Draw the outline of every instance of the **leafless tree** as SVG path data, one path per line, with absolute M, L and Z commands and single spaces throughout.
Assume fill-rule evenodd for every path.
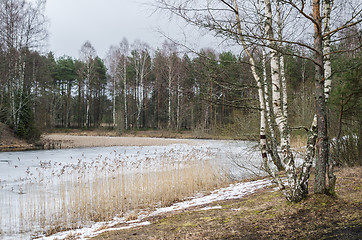
M 121 55 L 120 50 L 119 48 L 115 46 L 111 46 L 109 50 L 108 51 L 106 61 L 108 69 L 108 73 L 111 80 L 111 84 L 112 102 L 112 123 L 114 129 L 116 126 L 116 118 L 117 120 L 116 113 L 116 97 L 118 93 L 120 82 L 119 84 L 120 78 L 119 80 L 120 74 L 119 69 L 120 65 Z
M 133 61 L 133 65 L 135 72 L 135 98 L 137 110 L 136 118 L 136 122 L 138 129 L 141 125 L 141 114 L 144 109 L 144 104 L 147 97 L 147 87 L 145 84 L 146 79 L 150 73 L 151 66 L 150 51 L 150 47 L 145 43 L 140 41 L 136 41 L 133 45 L 132 56 Z
M 6 54 L 6 67 L 7 71 L 4 82 L 7 82 L 7 86 L 6 90 L 9 94 L 10 100 L 10 109 L 9 124 L 13 126 L 13 127 L 16 132 L 19 126 L 24 105 L 29 101 L 29 96 L 25 95 L 24 88 L 24 79 L 26 64 L 26 59 L 28 51 L 42 46 L 47 36 L 46 24 L 47 20 L 44 14 L 44 10 L 46 2 L 45 0 L 30 1 L 22 0 L 0 0 L 0 42 L 1 48 Z
M 156 5 L 161 9 L 166 10 L 182 18 L 190 24 L 202 29 L 206 29 L 212 32 L 228 41 L 241 45 L 243 50 L 249 58 L 251 71 L 258 86 L 261 118 L 260 131 L 261 138 L 260 143 L 265 169 L 274 179 L 290 201 L 299 201 L 304 198 L 308 191 L 308 184 L 310 168 L 313 162 L 315 149 L 318 155 L 316 163 L 316 193 L 324 193 L 327 189 L 325 181 L 326 171 L 328 164 L 328 143 L 326 102 L 330 89 L 329 79 L 325 82 L 325 77 L 329 78 L 330 70 L 328 56 L 333 54 L 328 47 L 332 37 L 340 30 L 353 26 L 361 22 L 361 7 L 356 1 L 348 1 L 350 11 L 341 18 L 335 17 L 339 21 L 331 22 L 331 0 L 298 1 L 290 0 L 263 1 L 263 10 L 260 6 L 259 1 L 215 0 L 196 1 L 158 0 Z M 288 54 L 312 61 L 315 65 L 316 71 L 315 82 L 316 114 L 311 127 L 308 131 L 309 135 L 307 145 L 307 151 L 301 174 L 298 177 L 293 154 L 290 147 L 290 131 L 292 127 L 288 124 L 286 80 L 284 76 L 284 62 L 283 55 Z M 275 123 L 279 133 L 281 154 L 280 155 L 281 163 L 286 169 L 288 184 L 284 184 L 273 169 L 268 159 L 266 133 L 268 121 L 270 130 Z M 252 50 L 259 47 L 266 47 L 270 56 L 271 78 L 271 84 L 269 84 L 259 76 L 257 64 Z M 285 51 L 282 44 L 295 45 L 301 47 L 312 53 L 311 57 Z M 330 188 L 333 192 L 335 179 L 332 172 L 333 168 L 330 168 Z M 265 103 L 268 99 L 268 87 L 272 87 L 271 96 L 272 104 Z M 278 155 L 276 148 L 271 148 L 272 157 Z M 270 116 L 274 116 L 271 122 L 264 119 Z M 323 72 L 326 65 L 327 72 Z M 324 27 L 321 23 L 324 18 Z M 284 12 L 285 18 L 281 17 Z
M 84 65 L 82 71 L 82 76 L 84 79 L 85 104 L 86 112 L 86 126 L 90 128 L 90 110 L 92 102 L 92 90 L 91 86 L 93 79 L 94 81 L 95 73 L 95 64 L 96 52 L 94 48 L 90 42 L 86 41 L 82 46 L 80 52 L 79 51 L 80 58 L 84 63 Z
M 129 50 L 130 47 L 129 46 L 128 40 L 125 38 L 124 37 L 120 44 L 121 58 L 122 69 L 121 74 L 123 82 L 123 88 L 124 108 L 124 121 L 125 129 L 127 130 L 129 126 L 128 125 L 128 105 L 127 96 L 128 92 L 127 75 L 128 58 Z

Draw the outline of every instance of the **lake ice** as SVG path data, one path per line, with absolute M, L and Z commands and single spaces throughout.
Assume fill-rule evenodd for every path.
M 145 167 L 157 170 L 165 154 L 172 161 L 181 161 L 191 152 L 196 153 L 198 158 L 211 159 L 218 164 L 234 178 L 239 179 L 251 176 L 251 172 L 245 169 L 261 174 L 257 168 L 260 164 L 259 151 L 253 150 L 256 144 L 255 142 L 216 140 L 192 140 L 192 145 L 186 144 L 177 144 L 166 146 L 149 146 L 137 147 L 133 146 L 103 147 L 75 149 L 50 150 L 0 153 L 0 239 L 4 240 L 17 239 L 31 239 L 31 235 L 42 229 L 38 226 L 29 223 L 21 209 L 25 208 L 29 198 L 36 202 L 40 195 L 42 200 L 47 199 L 58 198 L 56 189 L 59 188 L 59 175 L 73 174 L 80 169 L 112 167 L 115 161 L 121 160 L 125 162 L 127 173 L 141 171 Z M 235 161 L 246 166 L 242 169 L 234 166 Z

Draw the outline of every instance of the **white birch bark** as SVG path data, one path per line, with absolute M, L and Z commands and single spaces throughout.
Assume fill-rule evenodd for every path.
M 170 129 L 171 129 L 172 123 L 172 110 L 171 106 L 172 102 L 172 87 L 174 71 L 174 64 L 173 60 L 172 51 L 170 51 L 167 57 L 167 64 L 168 74 L 167 78 L 168 82 L 168 124 L 167 128 Z
M 329 35 L 325 37 L 323 42 L 324 46 L 323 52 L 324 56 L 324 73 L 325 77 L 324 88 L 325 98 L 327 102 L 328 99 L 330 94 L 331 88 L 332 79 L 331 78 L 332 71 L 331 66 L 331 55 L 330 57 L 331 48 L 330 43 L 331 45 L 331 39 L 330 35 Z M 330 31 L 330 22 L 331 10 L 333 2 L 333 0 L 324 0 L 324 19 L 323 23 L 324 27 L 324 33 L 326 33 Z
M 11 115 L 12 115 L 11 119 L 13 124 L 17 123 L 16 122 L 16 107 L 15 102 L 16 94 L 16 87 L 15 85 L 16 81 L 16 77 L 14 73 L 15 72 L 11 73 L 13 74 L 12 78 L 10 80 L 10 84 L 9 82 L 10 87 L 9 88 L 10 92 L 11 104 Z M 15 63 L 15 66 L 13 71 L 16 69 L 17 69 L 17 63 Z
M 270 135 L 270 145 L 271 155 L 273 163 L 277 166 L 278 170 L 281 171 L 285 168 L 280 158 L 278 153 L 276 137 L 274 125 L 274 121 L 272 119 L 272 110 L 269 103 L 269 90 L 267 82 L 266 55 L 265 49 L 263 47 L 262 52 L 262 56 L 263 76 L 264 93 L 265 99 L 265 107 L 267 122 L 269 127 Z
M 300 183 L 304 196 L 308 193 L 309 178 L 310 174 L 310 170 L 313 164 L 313 162 L 315 155 L 315 148 L 317 136 L 317 116 L 315 113 L 312 123 L 311 127 L 308 132 L 308 138 L 306 147 L 306 151 L 302 167 L 302 171 L 300 177 Z
M 177 130 L 180 130 L 180 104 L 181 100 L 180 87 L 180 76 L 178 73 L 177 80 L 177 102 L 176 119 L 176 124 Z
M 324 57 L 324 75 L 325 79 L 324 86 L 325 101 L 327 102 L 329 97 L 332 85 L 332 81 L 331 77 L 332 73 L 331 64 L 331 55 L 330 57 L 331 47 L 330 45 L 331 41 L 331 36 L 329 35 L 327 36 L 326 36 L 323 43 L 324 43 L 324 47 L 323 51 Z M 334 169 L 335 163 L 332 158 L 329 158 L 327 164 L 328 184 L 328 188 L 331 194 L 335 194 L 335 187 L 336 177 L 334 174 Z M 324 33 L 330 32 L 330 24 L 331 10 L 333 2 L 333 0 L 324 0 L 324 22 L 323 20 Z
M 237 1 L 234 0 L 234 6 L 236 11 L 236 15 L 237 27 L 240 40 L 242 44 L 244 50 L 249 58 L 250 66 L 253 77 L 257 84 L 258 88 L 258 92 L 260 107 L 260 145 L 261 153 L 264 165 L 264 168 L 266 172 L 273 177 L 273 179 L 280 189 L 284 192 L 285 187 L 279 176 L 270 168 L 270 163 L 267 156 L 266 128 L 265 107 L 265 100 L 263 90 L 263 86 L 259 77 L 256 70 L 255 60 L 249 50 L 243 36 L 242 31 Z
M 274 37 L 273 35 L 272 18 L 272 13 L 271 4 L 270 0 L 264 0 L 266 21 L 265 22 L 265 31 L 269 40 L 267 43 L 270 47 L 271 63 L 272 91 L 272 95 L 273 109 L 275 116 L 275 120 L 279 130 L 281 142 L 280 146 L 282 153 L 282 157 L 285 167 L 288 181 L 289 191 L 286 196 L 288 200 L 293 201 L 298 201 L 302 198 L 297 177 L 295 165 L 294 161 L 294 157 L 290 148 L 290 140 L 289 127 L 287 122 L 287 118 L 284 114 L 282 107 L 281 95 L 281 91 L 285 91 L 284 90 L 281 85 L 279 64 L 277 51 L 275 49 L 276 45 L 273 41 Z
M 90 83 L 89 85 L 90 79 L 90 72 L 88 62 L 87 65 L 87 72 L 85 84 L 85 91 L 86 95 L 85 99 L 86 111 L 86 127 L 89 127 L 89 101 L 90 95 L 89 91 L 90 85 L 89 87 Z
M 264 47 L 262 47 L 262 59 L 263 77 L 262 84 L 264 87 L 265 108 L 266 114 L 267 123 L 269 127 L 270 135 L 270 154 L 273 162 L 275 166 L 277 166 L 278 171 L 280 171 L 284 170 L 284 167 L 282 162 L 279 156 L 277 146 L 277 140 L 275 132 L 274 115 L 271 108 L 269 101 L 270 101 L 269 90 L 270 90 L 270 86 L 267 81 L 267 77 L 266 56 L 266 52 Z M 262 14 L 260 1 L 258 0 L 258 14 L 260 18 L 260 23 L 265 22 L 264 15 L 265 14 Z M 263 27 L 261 27 L 261 31 L 264 31 Z
M 140 80 L 140 58 L 139 54 L 138 52 L 134 59 L 135 71 L 135 81 L 136 85 L 135 88 L 135 99 L 137 110 L 136 121 L 136 125 L 138 129 L 139 127 L 139 112 L 141 111 L 140 106 L 139 90 Z
M 86 126 L 90 128 L 90 113 L 91 93 L 92 93 L 91 88 L 91 82 L 93 81 L 94 69 L 94 61 L 96 54 L 96 52 L 94 48 L 89 41 L 86 41 L 81 48 L 80 53 L 80 57 L 85 63 L 85 75 L 84 73 L 85 80 L 84 84 L 85 88 L 85 96 L 86 116 Z
M 113 128 L 117 127 L 116 126 L 116 69 L 117 64 L 114 64 L 113 75 L 113 88 L 112 105 L 113 110 L 112 114 L 113 124 Z
M 135 98 L 137 110 L 136 120 L 137 128 L 140 128 L 141 124 L 140 122 L 141 118 L 141 114 L 143 109 L 144 99 L 144 83 L 145 77 L 149 74 L 147 63 L 149 57 L 148 52 L 148 48 L 146 44 L 139 42 L 137 42 L 138 46 L 136 47 L 139 48 L 135 50 L 134 62 L 136 77 L 136 82 L 135 91 L 136 93 Z
M 140 125 L 140 121 L 141 113 L 143 109 L 144 97 L 144 80 L 147 74 L 146 71 L 147 52 L 146 51 L 142 51 L 140 62 L 139 78 L 138 95 L 138 107 L 137 122 L 139 127 Z
M 288 103 L 287 96 L 287 84 L 285 74 L 285 72 L 284 55 L 280 53 L 279 56 L 280 56 L 279 61 L 280 76 L 281 80 L 282 94 L 283 98 L 282 99 L 282 106 L 283 114 L 287 119 L 288 117 L 288 106 L 287 101 Z M 281 16 L 280 4 L 280 0 L 277 0 L 276 7 L 277 17 L 278 37 L 279 43 L 279 47 L 282 48 L 283 47 L 282 43 L 283 37 L 283 30 Z
M 121 53 L 122 51 L 123 69 L 123 84 L 124 92 L 123 90 L 124 106 L 124 120 L 125 128 L 127 131 L 129 127 L 128 120 L 128 106 L 127 97 L 128 93 L 127 76 L 127 56 L 129 52 L 129 44 L 126 38 L 123 38 L 122 42 L 120 43 Z
M 24 100 L 23 94 L 24 94 L 23 90 L 24 86 L 25 70 L 26 63 L 24 58 L 21 56 L 21 52 L 20 54 L 18 68 L 18 80 L 17 87 L 16 91 L 18 92 L 18 102 L 17 106 L 15 110 L 16 111 L 15 115 L 16 115 L 15 129 L 17 130 L 20 124 L 20 118 L 24 104 L 23 102 Z
M 172 128 L 171 127 L 171 113 L 172 115 L 171 110 L 171 105 L 172 89 L 171 91 L 172 85 L 172 63 L 169 63 L 169 68 L 168 85 L 168 129 Z
M 123 64 L 123 77 L 124 95 L 124 112 L 125 128 L 127 131 L 128 127 L 128 113 L 127 92 L 128 92 L 127 89 L 127 57 L 128 56 L 124 55 Z

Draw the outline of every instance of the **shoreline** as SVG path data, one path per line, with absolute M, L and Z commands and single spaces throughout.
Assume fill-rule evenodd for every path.
M 163 146 L 175 144 L 195 144 L 196 142 L 191 139 L 181 139 L 161 138 L 139 137 L 127 137 L 105 136 L 82 136 L 78 135 L 58 134 L 48 134 L 41 137 L 44 145 L 44 149 L 63 149 L 76 148 L 99 147 L 126 146 Z
M 123 137 L 115 136 L 98 136 L 62 134 L 47 134 L 43 135 L 39 141 L 35 143 L 28 143 L 24 141 L 19 141 L 12 143 L 4 144 L 0 144 L 0 152 L 8 152 L 23 151 L 38 150 L 61 149 L 83 148 L 100 147 L 125 146 L 165 146 L 175 144 L 196 144 L 195 139 L 186 139 L 151 137 L 147 137 L 127 136 Z

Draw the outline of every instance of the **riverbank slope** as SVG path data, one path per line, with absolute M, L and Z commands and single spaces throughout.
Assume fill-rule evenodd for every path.
M 148 219 L 150 225 L 115 231 L 108 231 L 91 239 L 93 240 L 140 239 L 258 239 L 356 239 L 362 239 L 362 193 L 362 167 L 356 168 L 345 168 L 337 169 L 336 173 L 337 177 L 336 196 L 318 195 L 313 194 L 313 186 L 309 186 L 311 193 L 307 199 L 297 204 L 287 202 L 279 191 L 271 191 L 267 188 L 241 199 L 215 202 L 211 204 L 209 211 L 198 208 L 189 210 L 183 210 L 169 213 Z

